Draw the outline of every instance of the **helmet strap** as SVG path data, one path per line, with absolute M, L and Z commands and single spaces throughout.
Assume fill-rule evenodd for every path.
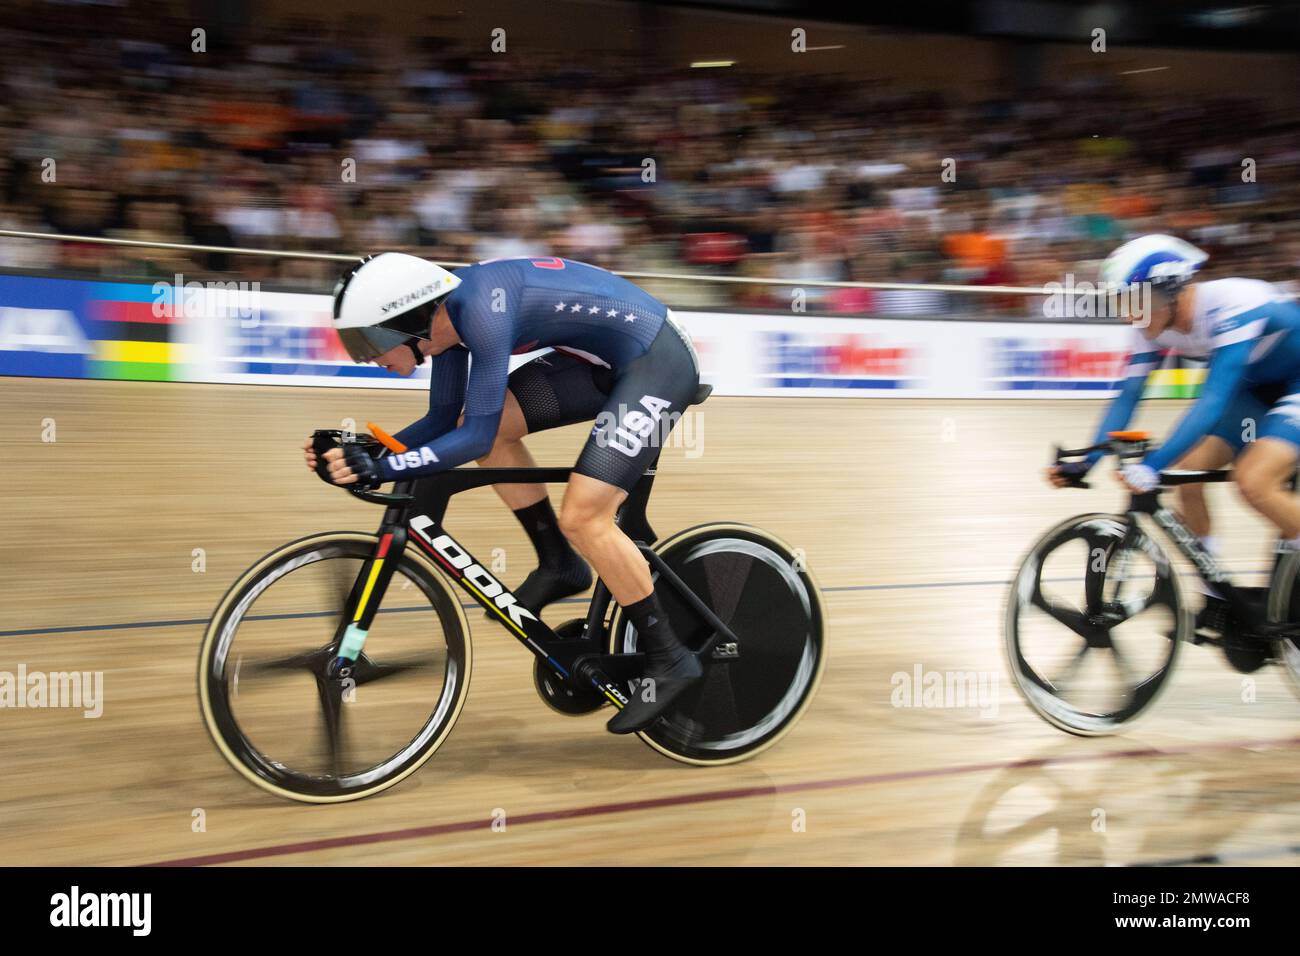
M 412 352 L 417 366 L 422 365 L 426 357 L 419 348 L 419 343 L 421 340 L 415 337 L 410 337 L 405 343 Z

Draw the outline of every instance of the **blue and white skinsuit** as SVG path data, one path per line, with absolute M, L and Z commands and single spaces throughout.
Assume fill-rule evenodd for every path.
M 1141 463 L 1154 475 L 1173 466 L 1207 436 L 1220 437 L 1238 454 L 1251 439 L 1271 438 L 1289 443 L 1300 457 L 1300 307 L 1266 282 L 1239 277 L 1194 284 L 1183 293 L 1194 295 L 1192 329 L 1186 333 L 1167 329 L 1150 342 L 1137 329 L 1133 330 L 1134 343 L 1121 388 L 1100 425 L 1094 442 L 1104 442 L 1108 433 L 1126 428 L 1142 396 L 1147 378 L 1172 348 L 1191 359 L 1208 360 L 1208 373 L 1200 396 L 1162 446 L 1150 453 Z M 1092 465 L 1101 457 L 1100 451 L 1088 459 Z

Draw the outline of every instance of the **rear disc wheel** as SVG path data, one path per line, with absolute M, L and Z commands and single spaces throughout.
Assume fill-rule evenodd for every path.
M 719 646 L 701 661 L 705 676 L 683 693 L 655 723 L 637 735 L 648 745 L 676 761 L 709 765 L 729 763 L 752 757 L 780 739 L 798 720 L 813 698 L 825 665 L 824 614 L 818 587 L 796 550 L 760 529 L 738 524 L 711 524 L 688 529 L 655 545 L 654 550 L 683 581 L 737 637 L 736 647 Z M 694 650 L 712 636 L 712 628 L 652 569 L 656 591 L 678 639 Z M 636 653 L 639 635 L 620 607 L 610 623 L 610 653 Z

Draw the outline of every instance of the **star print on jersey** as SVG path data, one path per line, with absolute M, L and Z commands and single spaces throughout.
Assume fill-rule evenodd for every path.
M 555 312 L 559 313 L 567 311 L 571 313 L 580 313 L 584 311 L 590 315 L 599 315 L 603 310 L 607 318 L 615 318 L 619 316 L 619 311 L 615 307 L 604 311 L 598 304 L 585 307 L 580 303 L 570 304 L 560 300 L 553 307 Z M 633 323 L 637 317 L 634 313 L 623 313 L 623 319 L 625 323 Z
M 512 367 L 519 367 L 510 353 L 535 355 L 535 348 L 557 348 L 561 356 L 552 360 L 557 368 L 569 362 L 564 353 L 613 371 L 615 378 L 646 353 L 665 322 L 666 305 L 625 278 L 593 266 L 569 260 L 510 258 L 459 268 L 460 285 L 446 301 L 447 313 L 464 346 L 429 357 L 429 412 L 401 432 L 398 439 L 410 449 L 428 448 L 438 460 L 405 469 L 402 475 L 417 478 L 468 463 L 490 452 L 504 412 Z M 496 290 L 503 290 L 508 309 L 498 307 L 503 296 Z

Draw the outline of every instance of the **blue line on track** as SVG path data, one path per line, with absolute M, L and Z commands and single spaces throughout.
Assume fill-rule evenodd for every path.
M 0 631 L 0 637 L 35 636 L 45 634 L 106 631 L 206 625 L 208 618 L 196 618 L 104 624 L 74 625 Z M 996 580 L 937 582 L 924 582 L 872 585 L 852 585 L 821 588 L 823 592 L 887 591 L 944 588 L 1003 586 L 1010 584 L 1010 579 Z M 247 620 L 301 619 L 330 616 L 335 612 L 303 612 L 269 615 L 254 615 Z M 380 614 L 428 610 L 427 606 L 404 608 L 380 609 Z M 558 604 L 587 604 L 588 598 L 567 598 L 553 603 Z M 1256 576 L 1271 574 L 1271 568 L 1237 573 Z M 1062 583 L 1082 579 L 1078 578 L 1045 579 L 1049 583 Z M 479 607 L 478 603 L 465 601 L 461 605 L 468 610 Z M 1196 578 L 1195 574 L 1185 573 L 1181 577 Z

